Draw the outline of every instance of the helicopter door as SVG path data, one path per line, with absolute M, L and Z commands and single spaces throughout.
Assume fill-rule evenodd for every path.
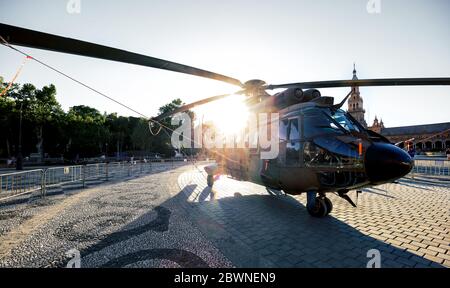
M 280 121 L 279 138 L 279 153 L 276 159 L 270 159 L 262 160 L 261 171 L 260 175 L 264 184 L 269 187 L 276 189 L 279 189 L 280 167 L 284 166 L 285 159 L 287 134 L 289 123 L 289 119 L 285 119 Z
M 301 147 L 300 138 L 300 127 L 299 116 L 293 117 L 280 121 L 280 152 L 279 159 L 278 163 L 282 166 L 300 166 L 300 153 Z
M 301 148 L 302 148 L 300 118 L 299 116 L 282 119 L 280 122 L 280 144 L 278 164 L 278 171 L 279 175 L 277 180 L 282 190 L 285 187 L 294 187 L 298 181 L 298 178 L 292 177 L 293 173 L 297 173 L 297 169 L 301 167 Z

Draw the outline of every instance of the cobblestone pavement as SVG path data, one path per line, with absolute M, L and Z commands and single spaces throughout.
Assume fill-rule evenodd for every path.
M 264 187 L 223 177 L 211 189 L 206 186 L 206 176 L 201 166 L 188 165 L 178 168 L 164 167 L 150 175 L 119 182 L 31 201 L 19 198 L 15 201 L 0 205 L 0 267 L 65 267 L 72 258 L 65 253 L 74 248 L 81 252 L 81 267 L 366 267 L 368 250 L 377 249 L 381 252 L 381 267 L 450 267 L 449 183 L 447 178 L 435 179 L 420 177 L 401 179 L 398 184 L 389 184 L 365 190 L 358 197 L 356 210 L 339 197 L 329 196 L 335 206 L 330 217 L 319 219 L 310 217 L 305 208 L 305 196 L 292 197 L 273 192 L 269 193 Z
M 365 267 L 370 259 L 367 254 L 369 249 L 379 249 L 381 256 L 381 267 L 450 267 L 450 210 L 450 179 L 446 178 L 439 179 L 420 177 L 400 179 L 397 184 L 387 184 L 364 190 L 357 199 L 358 208 L 354 208 L 345 201 L 333 194 L 328 195 L 334 205 L 332 214 L 328 217 L 320 219 L 310 217 L 305 209 L 306 196 L 271 195 L 264 187 L 246 182 L 240 182 L 224 177 L 215 183 L 212 190 L 206 186 L 205 175 L 201 171 L 193 170 L 179 176 L 179 187 L 195 186 L 194 191 L 184 190 L 189 193 L 188 199 L 201 228 L 224 254 L 238 267 L 256 266 L 285 267 Z M 259 262 L 248 262 L 245 254 L 250 249 L 254 259 L 259 259 Z M 230 238 L 249 248 L 245 250 L 230 241 L 223 241 Z M 351 191 L 349 195 L 355 199 L 357 192 Z
M 159 173 L 79 191 L 72 194 L 50 197 L 43 201 L 37 200 L 30 203 L 22 201 L 9 206 L 0 206 L 1 215 L 10 215 L 0 218 L 0 227 L 4 227 L 0 239 L 0 267 L 65 267 L 73 258 L 73 254 L 65 255 L 69 251 L 76 248 L 81 254 L 81 267 L 232 267 L 231 263 L 202 234 L 178 203 L 187 201 L 178 197 L 183 194 L 177 184 L 177 179 L 182 171 L 193 169 L 189 166 L 173 169 L 169 165 L 160 169 Z

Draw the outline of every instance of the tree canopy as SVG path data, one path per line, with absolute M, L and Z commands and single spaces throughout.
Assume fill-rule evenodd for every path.
M 162 131 L 156 136 L 151 135 L 147 120 L 142 118 L 120 116 L 115 113 L 102 113 L 96 109 L 88 106 L 82 105 L 71 107 L 66 113 L 61 107 L 56 98 L 56 87 L 52 84 L 39 89 L 31 84 L 13 84 L 4 96 L 0 98 L 0 158 L 12 157 L 16 155 L 19 143 L 19 135 L 20 119 L 22 114 L 22 155 L 27 156 L 34 152 L 51 157 L 63 157 L 67 159 L 74 159 L 84 157 L 96 157 L 103 155 L 113 156 L 157 153 L 169 157 L 175 154 L 171 146 L 169 133 Z M 183 105 L 181 99 L 176 99 L 158 109 L 160 113 L 165 113 Z M 8 83 L 3 82 L 3 78 L 0 77 L 0 92 L 7 87 Z M 173 129 L 169 118 L 162 124 Z

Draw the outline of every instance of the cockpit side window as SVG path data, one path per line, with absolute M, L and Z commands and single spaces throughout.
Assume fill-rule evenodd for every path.
M 281 130 L 285 129 L 286 133 L 280 131 L 280 136 L 280 140 L 286 140 L 286 152 L 285 159 L 286 157 L 285 164 L 288 165 L 295 165 L 293 166 L 299 165 L 300 161 L 300 157 L 301 145 L 300 141 L 301 135 L 301 130 L 300 126 L 299 117 L 294 117 L 283 120 L 281 126 Z M 281 137 L 285 136 L 285 138 L 281 138 Z
M 297 117 L 289 119 L 289 129 L 288 140 L 291 141 L 295 141 L 300 140 L 300 134 L 299 123 L 299 119 L 300 118 Z
M 330 117 L 323 113 L 322 109 L 310 109 L 303 111 L 303 130 L 305 139 L 310 139 L 314 137 L 319 135 L 334 134 L 343 134 L 342 128 L 337 125 Z
M 300 136 L 301 130 L 300 128 L 299 117 L 295 117 L 295 118 L 284 119 L 280 121 L 280 132 L 279 130 L 280 141 L 296 141 L 300 140 Z
M 280 121 L 280 125 L 279 136 L 280 141 L 285 141 L 289 138 L 287 138 L 288 134 L 289 121 L 288 119 L 284 119 Z

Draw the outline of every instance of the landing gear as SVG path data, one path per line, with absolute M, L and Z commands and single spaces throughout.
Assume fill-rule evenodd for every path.
M 218 169 L 219 169 L 217 164 L 212 164 L 205 167 L 204 168 L 205 171 L 207 175 L 207 183 L 208 187 L 212 188 L 212 187 L 214 183 L 214 175 L 218 175 Z
M 212 175 L 208 175 L 207 178 L 207 183 L 208 187 L 212 188 L 214 183 L 214 176 Z
M 330 199 L 326 197 L 323 198 L 325 199 L 323 199 L 327 208 L 327 213 L 326 215 L 330 214 L 332 212 L 333 206 L 333 205 Z
M 311 216 L 321 218 L 319 217 L 323 217 L 327 215 L 327 208 L 324 200 L 318 197 L 317 197 L 314 204 L 310 206 L 308 206 L 308 211 Z
M 331 211 L 332 211 L 333 207 L 332 203 L 329 198 L 328 198 L 323 195 L 316 196 L 317 192 L 307 192 L 307 209 L 310 215 L 314 217 L 318 217 L 318 218 L 327 216 Z

